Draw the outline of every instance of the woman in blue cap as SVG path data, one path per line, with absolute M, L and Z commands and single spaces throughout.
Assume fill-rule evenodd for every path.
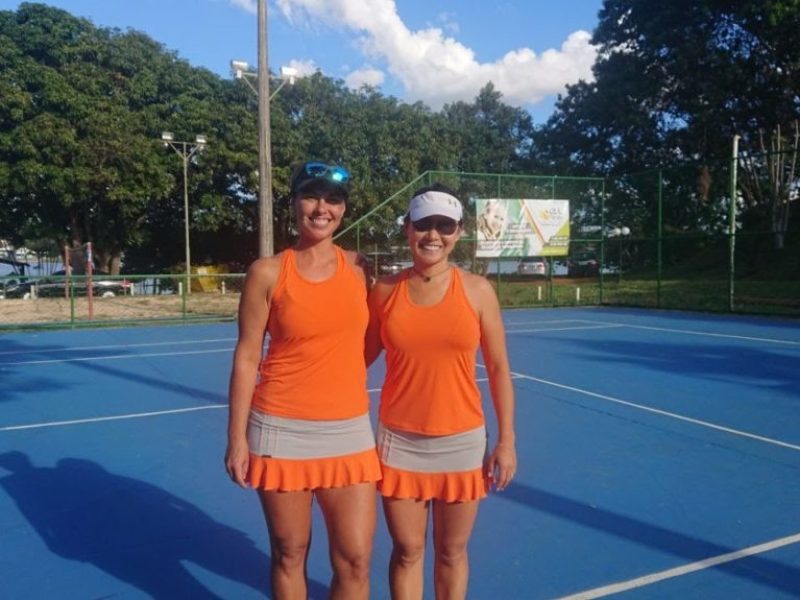
M 365 365 L 363 358 L 365 332 L 368 324 L 367 291 L 369 277 L 365 263 L 357 253 L 344 250 L 334 244 L 333 235 L 342 222 L 348 197 L 349 173 L 341 167 L 316 161 L 303 164 L 292 176 L 291 192 L 299 238 L 295 246 L 273 257 L 257 259 L 248 270 L 239 306 L 239 332 L 230 384 L 230 408 L 225 466 L 232 480 L 242 486 L 256 488 L 266 518 L 271 542 L 273 596 L 279 599 L 308 597 L 305 567 L 311 536 L 311 504 L 315 497 L 326 521 L 333 574 L 330 598 L 365 599 L 369 598 L 369 568 L 375 522 L 375 483 L 381 477 L 369 415 Z M 261 357 L 265 332 L 270 334 L 266 356 Z

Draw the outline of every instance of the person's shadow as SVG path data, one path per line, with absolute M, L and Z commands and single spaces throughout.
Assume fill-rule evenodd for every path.
M 227 579 L 246 585 L 266 595 L 269 589 L 269 557 L 243 532 L 217 522 L 192 504 L 153 485 L 109 472 L 95 462 L 73 458 L 63 458 L 53 467 L 36 467 L 24 453 L 14 451 L 0 454 L 0 467 L 12 473 L 0 479 L 0 485 L 15 501 L 19 509 L 40 535 L 51 552 L 70 560 L 87 562 L 155 598 L 218 598 L 182 565 L 187 561 Z M 327 597 L 327 586 L 309 581 L 310 597 Z

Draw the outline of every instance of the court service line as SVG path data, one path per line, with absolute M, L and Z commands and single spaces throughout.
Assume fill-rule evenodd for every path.
M 758 337 L 716 333 L 691 330 L 687 330 L 647 326 L 626 324 L 622 323 L 608 323 L 611 324 L 630 328 L 690 335 L 713 337 L 751 341 L 766 342 L 770 343 L 800 346 L 800 341 Z
M 0 356 L 10 354 L 16 355 L 29 354 L 41 354 L 47 352 L 79 352 L 93 350 L 124 348 L 130 348 L 174 345 L 197 344 L 224 342 L 235 342 L 237 338 L 219 338 L 217 339 L 185 340 L 179 341 L 153 342 L 149 342 L 125 344 L 116 344 L 76 347 L 52 348 L 45 347 L 37 350 L 7 351 L 0 352 Z
M 747 336 L 699 331 L 648 326 L 614 322 L 606 322 L 594 320 L 586 320 L 577 319 L 573 320 L 535 321 L 505 322 L 506 327 L 522 325 L 545 325 L 549 323 L 583 323 L 597 326 L 622 327 L 680 334 L 735 339 L 747 341 L 755 341 L 789 345 L 794 346 L 800 346 L 800 341 L 794 340 L 787 340 L 776 338 L 767 338 L 752 336 Z M 541 329 L 535 329 L 529 331 L 548 331 L 557 329 L 543 328 Z M 522 332 L 528 330 L 509 330 L 509 333 Z
M 735 429 L 722 426 L 706 421 L 701 420 L 627 401 L 591 391 L 546 380 L 519 373 L 511 373 L 519 378 L 529 380 L 592 397 L 652 413 L 723 432 L 794 450 L 800 451 L 800 446 Z
M 732 552 L 709 558 L 682 566 L 654 573 L 630 580 L 596 588 L 560 598 L 559 600 L 589 600 L 639 588 L 672 578 L 711 568 L 716 566 L 759 554 L 800 542 L 800 533 L 781 538 Z
M 608 324 L 610 325 L 599 325 L 585 326 L 587 325 L 568 327 L 548 327 L 529 329 L 507 329 L 506 333 L 510 334 L 538 332 L 561 331 L 578 330 L 601 329 L 607 329 L 624 327 L 621 325 Z
M 227 408 L 228 404 L 214 404 L 204 406 L 179 409 L 174 409 L 159 411 L 154 411 L 143 413 L 136 413 L 112 416 L 48 422 L 32 424 L 0 427 L 0 432 L 62 426 L 128 419 L 140 418 L 213 409 Z M 368 393 L 376 393 L 382 391 L 381 387 L 367 389 Z M 478 378 L 476 382 L 486 382 L 489 378 Z M 517 378 L 512 375 L 512 379 Z
M 228 406 L 227 404 L 216 404 L 197 407 L 138 413 L 112 416 L 49 422 L 33 424 L 12 426 L 0 427 L 0 432 L 63 426 L 119 420 L 131 419 L 182 413 L 204 410 L 224 408 Z
M 216 353 L 232 353 L 233 348 L 216 349 L 176 352 L 133 354 L 82 357 L 59 359 L 48 359 L 24 361 L 12 362 L 0 362 L 0 368 L 7 366 L 34 365 L 91 361 L 133 359 L 159 357 L 193 355 Z

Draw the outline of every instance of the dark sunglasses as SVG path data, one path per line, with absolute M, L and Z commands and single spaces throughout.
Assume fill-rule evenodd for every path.
M 440 235 L 452 235 L 458 230 L 459 223 L 453 219 L 431 216 L 416 221 L 412 221 L 411 224 L 415 231 L 420 232 L 427 232 L 435 229 Z
M 300 196 L 301 199 L 324 199 L 325 202 L 330 205 L 337 205 L 342 204 L 346 202 L 346 198 L 340 194 L 332 193 L 324 192 L 326 193 L 311 192 L 306 193 L 301 193 Z
M 308 162 L 303 167 L 305 174 L 311 178 L 324 178 L 338 184 L 346 184 L 350 179 L 350 174 L 348 170 L 343 167 L 336 165 L 331 165 L 320 162 Z

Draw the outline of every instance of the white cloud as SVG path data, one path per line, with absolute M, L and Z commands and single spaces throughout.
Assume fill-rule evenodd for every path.
M 445 30 L 452 34 L 456 34 L 460 32 L 460 27 L 455 18 L 455 13 L 443 12 L 438 15 L 437 20 L 440 24 L 441 23 Z
M 394 0 L 275 0 L 278 8 L 290 22 L 299 23 L 306 19 L 311 23 L 331 25 L 330 14 L 336 14 L 335 26 L 353 31 L 359 36 L 359 46 L 371 61 L 385 61 L 387 71 L 404 86 L 406 98 L 411 101 L 421 100 L 438 110 L 444 103 L 460 100 L 470 101 L 489 80 L 503 93 L 505 102 L 517 105 L 535 104 L 547 96 L 562 92 L 567 84 L 575 83 L 580 79 L 592 79 L 591 68 L 598 52 L 590 43 L 590 33 L 576 30 L 556 49 L 549 49 L 539 54 L 528 48 L 515 49 L 493 62 L 479 63 L 473 51 L 437 27 L 411 31 L 399 17 Z M 447 21 L 453 16 L 440 14 L 438 19 Z M 369 67 L 350 74 L 369 72 Z
M 257 13 L 257 7 L 256 0 L 227 0 L 232 6 L 246 10 L 248 12 L 255 14 Z
M 345 82 L 347 86 L 354 89 L 358 89 L 365 85 L 373 87 L 379 87 L 385 79 L 385 76 L 383 72 L 377 69 L 368 66 L 361 69 L 356 70 L 347 75 Z

